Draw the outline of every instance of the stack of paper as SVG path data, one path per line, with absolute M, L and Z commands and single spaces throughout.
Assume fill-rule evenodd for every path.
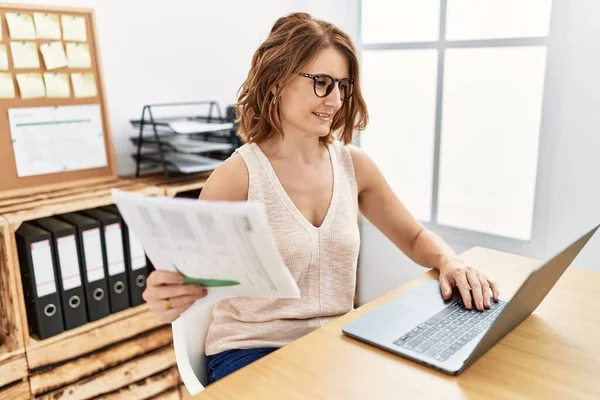
M 195 154 L 185 154 L 173 152 L 168 152 L 163 155 L 163 160 L 170 163 L 183 173 L 194 173 L 212 171 L 218 167 L 222 162 L 221 160 L 205 157 Z M 159 160 L 158 156 L 156 159 Z
M 206 123 L 197 121 L 183 120 L 168 123 L 170 127 L 174 132 L 182 134 L 201 133 L 214 132 L 218 131 L 229 130 L 233 128 L 233 123 Z

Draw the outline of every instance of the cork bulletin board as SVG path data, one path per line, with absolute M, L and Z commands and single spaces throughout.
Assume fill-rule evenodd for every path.
M 81 183 L 99 182 L 115 179 L 117 175 L 114 150 L 102 77 L 93 10 L 72 8 L 6 4 L 0 3 L 1 37 L 0 44 L 0 198 L 17 194 L 28 194 L 51 189 L 71 186 Z M 35 65 L 35 54 L 40 62 Z

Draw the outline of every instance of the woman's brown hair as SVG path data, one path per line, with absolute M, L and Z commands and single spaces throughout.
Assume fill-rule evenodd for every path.
M 348 58 L 350 69 L 350 76 L 354 81 L 354 88 L 352 96 L 344 102 L 341 108 L 334 116 L 329 135 L 321 139 L 326 142 L 331 142 L 334 138 L 333 134 L 339 130 L 339 138 L 345 145 L 353 141 L 353 131 L 365 129 L 368 119 L 367 109 L 362 95 L 359 83 L 359 67 L 355 48 L 349 36 L 333 24 L 316 19 L 305 13 L 294 13 L 277 19 L 268 37 L 254 53 L 250 70 L 247 78 L 240 89 L 237 107 L 239 114 L 239 124 L 238 135 L 245 141 L 249 143 L 267 140 L 278 134 L 283 135 L 278 109 L 278 93 L 299 73 L 301 68 L 315 57 L 320 50 L 327 48 L 335 48 Z

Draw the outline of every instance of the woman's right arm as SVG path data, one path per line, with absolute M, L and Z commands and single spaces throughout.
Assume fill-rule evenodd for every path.
M 147 303 L 149 308 L 160 321 L 171 323 L 197 300 L 204 297 L 208 294 L 207 289 L 199 285 L 192 284 L 184 285 L 182 276 L 175 272 L 155 270 L 148 276 L 146 289 L 143 293 L 143 298 Z M 235 154 L 220 165 L 210 176 L 202 189 L 200 196 L 200 200 L 223 201 L 246 201 L 248 193 L 248 173 L 245 163 L 239 154 Z M 170 304 L 170 309 L 165 307 L 166 298 Z

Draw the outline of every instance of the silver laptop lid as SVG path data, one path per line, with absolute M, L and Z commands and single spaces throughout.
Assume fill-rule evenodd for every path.
M 600 227 L 598 225 L 548 261 L 534 269 L 502 311 L 481 339 L 470 355 L 465 361 L 461 370 L 465 369 L 525 319 L 534 311 L 589 240 Z

